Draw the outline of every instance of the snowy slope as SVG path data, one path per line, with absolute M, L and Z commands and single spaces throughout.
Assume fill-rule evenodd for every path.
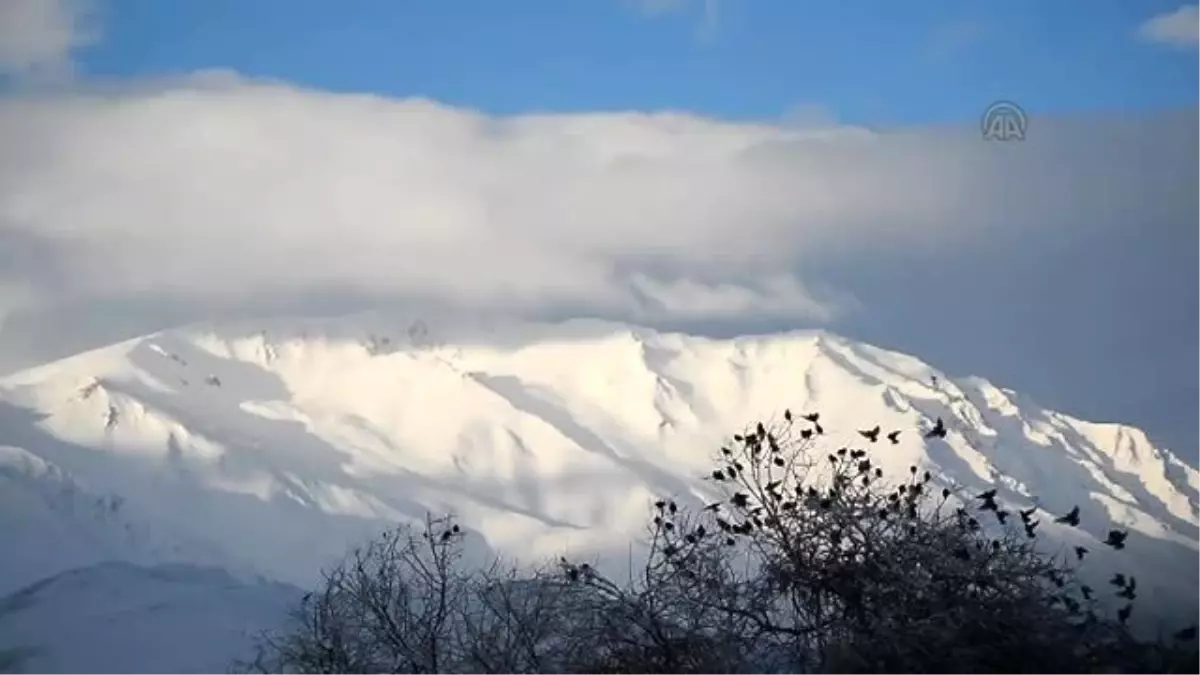
M 300 589 L 273 583 L 243 583 L 223 571 L 178 565 L 144 568 L 125 563 L 104 563 L 48 578 L 0 601 L 0 672 L 66 672 L 109 673 L 138 672 L 227 672 L 232 660 L 253 658 L 255 635 L 279 626 L 301 594 Z
M 214 566 L 300 585 L 311 583 L 319 566 L 340 556 L 351 544 L 393 522 L 420 518 L 426 510 L 453 511 L 495 551 L 529 560 L 568 551 L 627 565 L 630 538 L 643 534 L 648 502 L 659 494 L 704 496 L 711 450 L 747 422 L 793 410 L 821 412 L 830 446 L 861 442 L 854 429 L 875 424 L 909 430 L 875 458 L 899 476 L 913 463 L 932 470 L 940 482 L 999 487 L 1005 499 L 1062 513 L 1079 503 L 1085 524 L 1071 532 L 1044 519 L 1041 531 L 1053 549 L 1078 541 L 1096 551 L 1096 568 L 1142 569 L 1141 597 L 1195 614 L 1200 475 L 1128 425 L 1087 423 L 1052 411 L 979 378 L 952 378 L 914 358 L 813 331 L 716 341 L 590 320 L 553 325 L 447 322 L 433 326 L 375 315 L 334 321 L 301 320 L 179 329 L 140 338 L 0 379 L 0 542 L 0 594 L 77 566 L 115 559 L 145 564 L 172 561 Z M 1129 549 L 1119 554 L 1097 544 L 1111 524 L 1130 528 Z M 945 440 L 923 441 L 917 432 L 941 415 L 951 431 Z

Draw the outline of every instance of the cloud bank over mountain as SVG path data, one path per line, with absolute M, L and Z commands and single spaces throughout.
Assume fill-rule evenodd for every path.
M 952 343 L 969 342 L 985 353 L 1014 336 L 985 340 L 1018 324 L 1026 342 L 1055 349 L 1054 340 L 1078 332 L 1115 362 L 1119 346 L 1169 335 L 1195 308 L 1194 262 L 1196 209 L 1195 110 L 1142 118 L 1032 118 L 1026 142 L 985 142 L 974 126 L 891 130 L 737 123 L 680 113 L 614 113 L 495 116 L 425 100 L 333 93 L 217 72 L 166 80 L 29 92 L 0 99 L 0 277 L 0 336 L 10 369 L 182 321 L 224 315 L 398 304 L 541 316 L 592 315 L 700 330 L 734 332 L 760 326 L 832 325 L 849 334 L 959 363 Z M 961 319 L 920 330 L 927 302 Z M 1067 357 L 1081 346 L 1059 344 Z

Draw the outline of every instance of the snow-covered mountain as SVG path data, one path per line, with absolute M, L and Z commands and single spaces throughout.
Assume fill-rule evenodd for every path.
M 302 590 L 282 584 L 239 580 L 222 570 L 180 565 L 143 567 L 121 562 L 107 562 L 54 575 L 0 601 L 0 672 L 126 673 L 131 672 L 228 672 L 232 660 L 254 654 L 253 638 L 263 631 L 278 627 L 302 595 Z
M 149 565 L 176 563 L 224 568 L 244 579 L 261 578 L 303 586 L 354 543 L 394 523 L 452 510 L 489 550 L 528 561 L 567 552 L 627 566 L 631 541 L 644 533 L 648 503 L 660 495 L 705 497 L 712 450 L 748 422 L 792 411 L 820 411 L 830 446 L 862 443 L 855 429 L 876 424 L 902 432 L 899 445 L 880 446 L 874 459 L 899 477 L 913 464 L 932 471 L 940 482 L 999 489 L 1002 499 L 1059 513 L 1080 505 L 1084 524 L 1076 530 L 1044 520 L 1041 531 L 1052 550 L 1076 543 L 1090 546 L 1097 569 L 1140 571 L 1142 596 L 1159 607 L 1195 615 L 1200 474 L 1126 425 L 1090 423 L 1051 411 L 983 379 L 951 377 L 914 358 L 817 331 L 715 340 L 596 321 L 545 324 L 450 321 L 432 325 L 375 315 L 338 320 L 295 320 L 171 330 L 128 341 L 0 379 L 0 595 L 72 569 L 114 560 Z M 1110 525 L 1130 528 L 1128 549 L 1117 553 L 1099 544 Z M 926 441 L 918 432 L 938 416 L 947 421 L 948 437 Z M 0 654 L 5 646 L 4 606 L 0 606 Z M 122 577 L 101 566 L 100 581 Z

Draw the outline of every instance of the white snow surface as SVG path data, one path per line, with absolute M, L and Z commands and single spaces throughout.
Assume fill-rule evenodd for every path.
M 276 628 L 303 593 L 299 589 L 276 583 L 247 583 L 222 570 L 172 564 L 145 568 L 122 562 L 110 562 L 66 572 L 46 579 L 0 601 L 0 672 L 124 673 L 128 672 L 201 673 L 229 672 L 232 659 L 254 654 L 254 640 L 262 631 Z
M 21 615 L 0 605 L 0 650 L 37 644 L 72 645 L 70 657 L 40 650 L 37 670 L 88 670 L 88 649 L 116 670 L 210 670 L 241 648 L 207 604 L 181 601 L 160 617 L 148 597 L 187 594 L 206 585 L 249 623 L 277 613 L 281 589 L 253 579 L 305 586 L 356 543 L 400 521 L 417 521 L 428 511 L 455 513 L 484 550 L 529 562 L 564 553 L 624 571 L 634 541 L 645 533 L 649 503 L 660 495 L 699 501 L 714 493 L 704 477 L 721 442 L 753 421 L 779 419 L 783 411 L 820 412 L 828 448 L 864 444 L 857 428 L 903 429 L 898 446 L 881 440 L 872 458 L 899 479 L 914 465 L 932 471 L 939 483 L 976 490 L 995 486 L 1012 506 L 1046 508 L 1039 532 L 1051 552 L 1082 543 L 1094 552 L 1087 563 L 1106 575 L 1116 568 L 1139 574 L 1140 603 L 1196 615 L 1200 474 L 1127 424 L 1087 422 L 1055 412 L 978 377 L 951 377 L 913 357 L 855 342 L 821 330 L 718 340 L 593 320 L 544 323 L 445 321 L 430 326 L 414 318 L 372 314 L 336 319 L 284 319 L 168 330 L 0 378 L 0 597 L 73 569 L 19 602 Z M 174 625 L 208 647 L 167 662 L 114 651 L 116 625 L 129 625 L 131 646 L 143 628 L 157 635 Z M 87 617 L 107 626 L 97 641 L 48 639 L 65 616 L 81 632 Z M 199 572 L 173 581 L 154 576 L 164 563 L 221 568 L 241 581 Z M 1111 526 L 1130 529 L 1127 550 L 1114 552 L 1100 543 Z M 946 440 L 924 440 L 919 432 L 941 416 L 950 430 Z M 1050 521 L 1078 503 L 1084 523 L 1075 530 Z M 130 602 L 111 607 L 119 584 L 129 585 Z M 261 612 L 238 608 L 258 596 Z M 76 605 L 99 605 L 82 617 Z

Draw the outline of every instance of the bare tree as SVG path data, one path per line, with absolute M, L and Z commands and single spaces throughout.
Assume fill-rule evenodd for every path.
M 459 571 L 461 529 L 447 518 L 429 519 L 420 537 L 405 527 L 386 532 L 378 539 L 352 551 L 346 561 L 326 572 L 320 590 L 305 595 L 286 634 L 264 636 L 258 659 L 247 666 L 249 670 L 313 672 L 444 672 L 457 666 L 453 643 L 462 618 L 460 610 L 471 579 Z
M 529 570 L 499 563 L 470 573 L 461 569 L 462 531 L 450 518 L 429 519 L 422 533 L 402 527 L 357 550 L 325 576 L 322 589 L 306 597 L 284 633 L 264 636 L 258 660 L 241 668 L 262 672 L 993 672 L 1196 671 L 1195 628 L 1154 643 L 1138 642 L 1126 627 L 1136 596 L 1136 579 L 1117 573 L 1109 589 L 1091 589 L 1075 574 L 1085 551 L 1070 559 L 1043 554 L 1035 547 L 1039 514 L 1000 503 L 993 489 L 974 496 L 937 484 L 915 465 L 901 481 L 889 480 L 871 458 L 881 429 L 863 430 L 864 447 L 818 451 L 824 437 L 817 413 L 795 418 L 787 411 L 779 424 L 756 423 L 718 450 L 710 477 L 724 496 L 713 504 L 680 503 L 667 496 L 653 503 L 645 567 L 618 583 L 588 563 L 567 561 Z M 1102 590 L 1127 601 L 1113 618 L 1098 599 Z M 1123 548 L 1124 533 L 1114 530 L 1107 544 Z M 1077 525 L 1078 510 L 1057 519 Z
M 246 672 L 346 673 L 350 672 L 433 673 L 440 672 L 579 672 L 595 660 L 596 646 L 621 634 L 625 624 L 619 605 L 593 587 L 575 584 L 556 567 L 526 570 L 496 562 L 486 569 L 466 571 L 461 568 L 463 531 L 450 517 L 429 518 L 422 531 L 400 526 L 353 552 L 340 564 L 325 572 L 320 590 L 306 595 L 282 632 L 262 634 L 255 659 L 235 665 L 235 670 Z
M 656 502 L 651 563 L 657 596 L 670 598 L 676 620 L 706 612 L 746 653 L 769 660 L 755 665 L 805 671 L 931 672 L 1089 671 L 1115 664 L 1127 667 L 1174 652 L 1161 645 L 1141 645 L 1125 627 L 1136 595 L 1133 576 L 1113 575 L 1118 595 L 1129 600 L 1113 618 L 1106 615 L 1095 591 L 1078 579 L 1075 562 L 1043 554 L 1035 547 L 1038 519 L 1034 509 L 1010 511 L 997 501 L 995 489 L 973 496 L 933 485 L 933 476 L 913 465 L 904 481 L 890 482 L 871 459 L 881 428 L 862 431 L 863 448 L 842 447 L 824 456 L 815 450 L 823 434 L 816 414 L 805 415 L 806 426 L 787 411 L 781 424 L 754 424 L 720 451 L 710 478 L 724 488 L 724 499 L 697 511 L 666 498 Z M 1114 529 L 1107 544 L 1123 548 L 1124 533 Z M 1077 509 L 1059 522 L 1078 523 Z

